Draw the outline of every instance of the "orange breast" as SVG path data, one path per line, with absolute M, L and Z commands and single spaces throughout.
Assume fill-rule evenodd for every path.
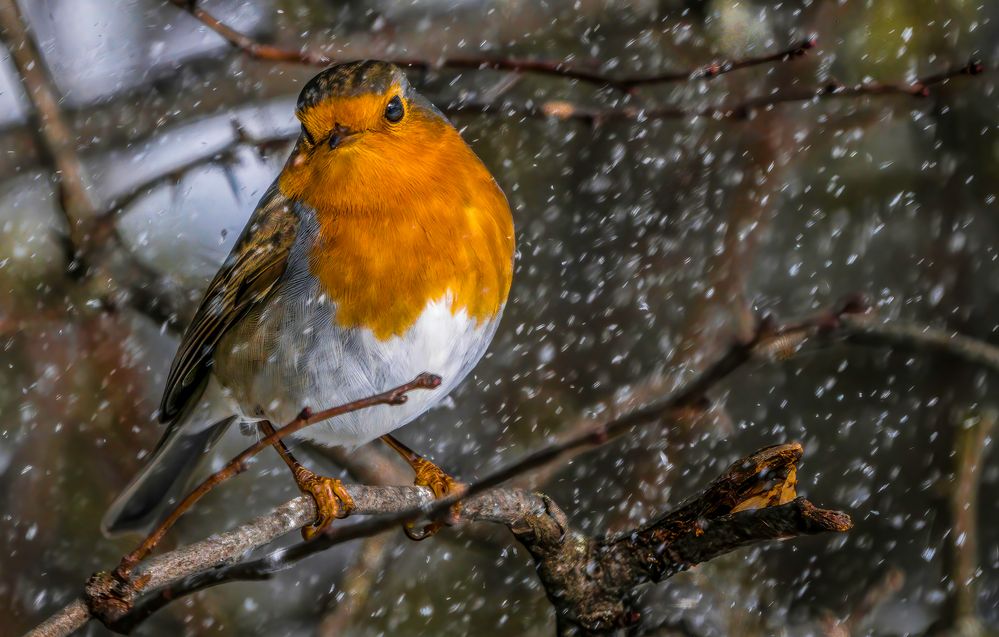
M 310 269 L 337 308 L 336 319 L 341 326 L 370 328 L 380 340 L 404 334 L 416 321 L 429 301 L 448 298 L 453 314 L 463 310 L 479 323 L 495 316 L 506 301 L 511 282 L 514 241 L 512 219 L 506 199 L 480 161 L 448 125 L 449 132 L 416 145 L 424 155 L 414 154 L 409 163 L 390 165 L 384 159 L 387 149 L 358 144 L 321 174 L 313 173 L 304 185 L 282 178 L 282 190 L 298 187 L 300 199 L 315 210 L 319 226 L 318 237 L 310 255 Z

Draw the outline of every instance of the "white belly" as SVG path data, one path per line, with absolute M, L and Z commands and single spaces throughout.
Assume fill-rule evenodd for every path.
M 358 446 L 408 423 L 442 400 L 474 368 L 492 337 L 500 316 L 478 323 L 463 310 L 452 313 L 448 297 L 429 302 L 417 322 L 403 335 L 380 341 L 368 328 L 342 328 L 335 322 L 335 306 L 313 289 L 311 294 L 292 294 L 287 290 L 264 309 L 243 319 L 223 340 L 215 356 L 215 377 L 228 393 L 238 414 L 250 420 L 268 419 L 276 425 L 288 423 L 306 407 L 316 411 L 382 392 L 411 380 L 422 371 L 442 376 L 442 385 L 434 390 L 416 390 L 410 393 L 406 403 L 396 406 L 378 406 L 347 414 L 303 430 L 299 436 L 327 445 Z

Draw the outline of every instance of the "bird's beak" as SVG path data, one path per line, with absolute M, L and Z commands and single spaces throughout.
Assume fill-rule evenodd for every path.
M 362 131 L 355 131 L 341 125 L 337 125 L 327 139 L 319 144 L 327 144 L 330 149 L 334 150 L 347 144 L 358 136 Z M 308 154 L 303 148 L 300 142 L 293 151 L 291 162 L 291 167 L 298 168 L 305 164 L 308 158 Z
M 353 131 L 339 124 L 336 125 L 327 142 L 330 149 L 333 150 L 348 143 L 350 139 L 359 133 L 359 131 Z

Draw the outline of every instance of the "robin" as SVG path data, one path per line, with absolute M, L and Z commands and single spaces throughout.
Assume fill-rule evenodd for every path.
M 227 259 L 208 287 L 170 368 L 158 416 L 168 428 L 146 465 L 111 506 L 102 523 L 106 533 L 149 530 L 160 519 L 167 504 L 181 494 L 199 461 L 233 421 L 257 422 L 266 433 L 273 423 L 288 423 L 306 407 L 320 408 L 344 403 L 398 386 L 426 370 L 443 377 L 438 389 L 413 393 L 402 406 L 376 406 L 305 429 L 296 435 L 322 445 L 355 447 L 380 437 L 415 469 L 415 484 L 429 487 L 439 499 L 455 489 L 454 479 L 389 435 L 442 400 L 476 365 L 495 333 L 511 286 L 514 246 L 513 222 L 507 200 L 490 173 L 441 112 L 414 89 L 397 66 L 379 61 L 359 61 L 328 67 L 305 85 L 296 104 L 301 133 L 281 173 L 263 196 Z M 281 443 L 278 449 L 302 491 L 315 497 L 318 515 L 302 533 L 308 540 L 351 511 L 352 503 L 341 482 L 306 470 Z M 438 523 L 421 530 L 406 529 L 415 540 L 437 531 Z

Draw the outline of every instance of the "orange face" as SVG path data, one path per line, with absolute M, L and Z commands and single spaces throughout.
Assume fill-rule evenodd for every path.
M 298 114 L 304 130 L 278 182 L 283 194 L 314 209 L 320 230 L 310 257 L 311 270 L 337 308 L 337 321 L 345 327 L 367 327 L 383 340 L 406 332 L 430 301 L 448 299 L 452 312 L 464 311 L 480 323 L 496 315 L 506 300 L 511 280 L 514 243 L 512 221 L 507 201 L 490 174 L 449 122 L 413 90 L 396 67 L 382 63 L 356 63 L 327 70 L 302 91 Z

